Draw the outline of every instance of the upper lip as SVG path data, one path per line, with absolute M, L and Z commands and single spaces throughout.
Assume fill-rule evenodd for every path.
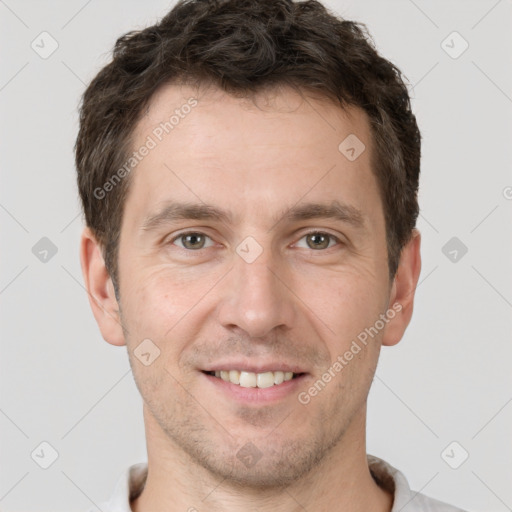
M 292 372 L 296 374 L 301 373 L 307 373 L 300 365 L 274 361 L 276 362 L 258 362 L 236 361 L 224 361 L 226 362 L 211 363 L 200 369 L 206 372 L 228 370 L 236 370 L 254 373 L 260 373 L 280 371 L 287 372 Z

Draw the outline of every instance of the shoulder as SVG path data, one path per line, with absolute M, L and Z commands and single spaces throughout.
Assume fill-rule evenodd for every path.
M 404 512 L 465 512 L 464 510 L 429 497 L 420 493 L 413 493 L 414 495 L 409 503 L 405 507 L 401 509 Z M 392 511 L 394 512 L 394 507 Z
M 130 501 L 140 494 L 144 486 L 147 475 L 147 463 L 139 463 L 131 466 L 124 471 L 118 478 L 113 493 L 108 501 L 99 504 L 93 508 L 89 509 L 87 512 L 97 512 L 98 508 L 103 512 L 131 512 Z
M 392 493 L 394 500 L 391 512 L 466 512 L 461 509 L 429 497 L 421 493 L 412 491 L 405 476 L 398 470 L 385 461 L 377 457 L 371 455 L 367 455 L 368 463 L 370 471 L 374 479 L 383 488 Z

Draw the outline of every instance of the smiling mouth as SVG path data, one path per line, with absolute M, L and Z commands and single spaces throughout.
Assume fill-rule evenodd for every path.
M 261 373 L 257 373 L 234 370 L 221 370 L 219 371 L 204 371 L 203 373 L 223 380 L 224 381 L 247 388 L 267 388 L 280 385 L 281 384 L 304 375 L 303 373 L 298 373 L 278 371 L 270 371 Z

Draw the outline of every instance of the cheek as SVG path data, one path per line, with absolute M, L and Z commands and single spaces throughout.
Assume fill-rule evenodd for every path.
M 326 326 L 326 333 L 339 352 L 365 329 L 374 324 L 386 307 L 387 303 L 387 287 L 382 283 L 378 281 L 378 274 L 370 271 L 351 270 L 347 269 L 336 273 L 331 273 L 324 286 L 318 286 L 318 281 L 313 289 L 308 286 L 309 296 L 304 288 L 300 296 L 309 297 L 305 302 L 310 306 L 312 318 L 317 317 L 316 324 L 320 318 Z M 315 284 L 315 280 L 313 277 L 310 283 Z
M 171 278 L 165 278 L 162 273 L 144 276 L 133 283 L 130 296 L 123 300 L 123 317 L 127 334 L 126 338 L 130 361 L 136 383 L 143 398 L 150 404 L 158 404 L 162 400 L 175 400 L 170 390 L 176 387 L 176 371 L 174 362 L 183 348 L 181 340 L 187 339 L 178 331 L 181 326 L 179 321 L 186 314 L 183 304 L 188 302 L 178 290 L 170 288 Z
M 128 297 L 129 306 L 126 310 L 130 312 L 129 320 L 140 327 L 144 327 L 161 334 L 160 330 L 164 328 L 168 329 L 182 316 L 197 302 L 197 297 L 200 292 L 197 285 L 184 278 L 177 273 L 171 271 L 167 268 L 153 268 L 150 273 L 146 272 L 139 275 L 134 281 Z
M 180 355 L 197 337 L 201 328 L 200 322 L 190 322 L 194 315 L 201 310 L 201 298 L 205 296 L 219 278 L 217 275 L 191 276 L 191 272 L 172 269 L 166 265 L 152 267 L 150 271 L 138 273 L 132 272 L 133 278 L 130 293 L 122 297 L 123 317 L 127 332 L 127 345 L 133 352 L 143 339 L 150 339 L 156 344 L 160 351 L 158 362 L 167 365 L 171 365 L 180 359 Z

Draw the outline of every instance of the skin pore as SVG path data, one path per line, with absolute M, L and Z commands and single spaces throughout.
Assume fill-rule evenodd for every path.
M 88 227 L 81 240 L 81 261 L 93 312 L 106 342 L 127 347 L 134 377 L 142 396 L 148 455 L 148 478 L 142 495 L 131 504 L 133 512 L 184 511 L 318 511 L 333 510 L 390 512 L 393 498 L 373 481 L 366 459 L 365 427 L 367 397 L 382 346 L 397 344 L 412 316 L 414 292 L 420 272 L 420 236 L 417 230 L 403 250 L 396 278 L 389 280 L 384 216 L 376 180 L 371 170 L 372 142 L 367 114 L 356 108 L 343 110 L 332 103 L 283 87 L 257 95 L 257 106 L 212 87 L 199 90 L 187 85 L 165 85 L 158 90 L 134 131 L 133 149 L 140 148 L 151 137 L 156 143 L 130 175 L 130 186 L 124 209 L 119 248 L 119 304 L 97 243 Z M 206 371 L 238 369 L 242 366 L 257 370 L 286 369 L 302 374 L 276 394 L 277 385 L 246 396 Z M 402 306 L 377 334 L 306 405 L 297 399 L 300 392 L 308 391 L 363 332 L 396 304 Z M 155 129 L 191 98 L 198 103 L 158 140 Z M 365 150 L 352 162 L 337 147 L 351 133 L 365 144 Z M 147 351 L 159 355 L 147 366 L 135 355 L 143 339 Z M 337 216 L 327 216 L 326 210 L 335 206 Z

